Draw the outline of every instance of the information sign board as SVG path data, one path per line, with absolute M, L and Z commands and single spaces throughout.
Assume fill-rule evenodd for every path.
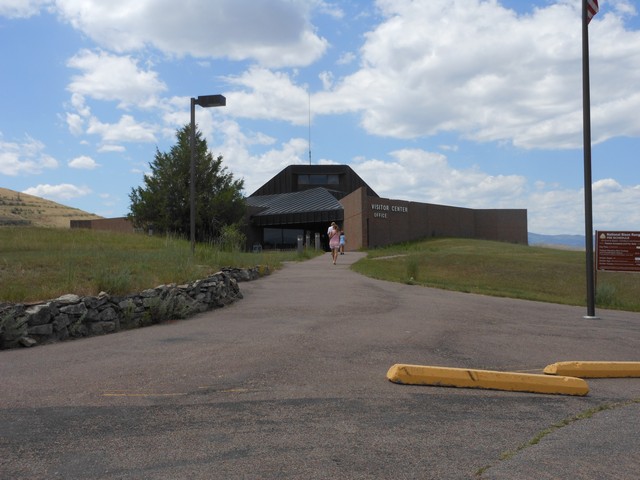
M 640 272 L 640 232 L 606 231 L 596 231 L 596 270 L 609 271 L 632 272 Z

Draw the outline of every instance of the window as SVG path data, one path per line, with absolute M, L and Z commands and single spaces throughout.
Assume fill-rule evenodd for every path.
M 267 249 L 295 249 L 297 246 L 297 237 L 304 234 L 304 230 L 298 229 L 264 228 L 263 233 L 263 247 Z
M 340 176 L 337 174 L 299 174 L 297 177 L 299 185 L 340 185 Z
M 324 175 L 317 174 L 313 175 L 309 175 L 310 183 L 314 185 L 323 185 L 327 184 L 327 175 Z

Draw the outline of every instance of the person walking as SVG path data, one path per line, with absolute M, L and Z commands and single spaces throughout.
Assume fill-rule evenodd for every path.
M 337 260 L 338 253 L 340 246 L 340 242 L 339 238 L 340 238 L 339 230 L 337 224 L 333 223 L 331 227 L 328 231 L 329 239 L 329 246 L 331 250 L 333 264 L 335 265 Z
M 334 220 L 329 226 L 327 232 L 327 242 L 331 237 L 334 227 L 337 228 L 338 228 L 338 226 L 336 222 Z M 329 252 L 331 249 L 329 245 L 329 247 Z
M 340 255 L 344 255 L 344 251 L 346 239 L 345 235 L 343 230 L 340 230 L 339 242 L 340 248 L 339 246 Z

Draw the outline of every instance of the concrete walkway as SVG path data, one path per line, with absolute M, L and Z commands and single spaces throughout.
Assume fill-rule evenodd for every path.
M 608 479 L 637 478 L 640 460 L 637 438 L 640 431 L 640 379 L 589 380 L 590 395 L 578 397 L 453 388 L 395 385 L 384 378 L 388 368 L 397 363 L 540 373 L 547 364 L 567 360 L 640 361 L 640 314 L 599 310 L 600 320 L 584 320 L 585 308 L 463 294 L 373 280 L 352 272 L 348 266 L 363 255 L 349 252 L 332 265 L 329 254 L 303 263 L 291 263 L 269 277 L 240 285 L 245 298 L 234 305 L 189 319 L 127 332 L 23 350 L 0 351 L 0 478 L 63 479 L 211 479 L 403 479 Z

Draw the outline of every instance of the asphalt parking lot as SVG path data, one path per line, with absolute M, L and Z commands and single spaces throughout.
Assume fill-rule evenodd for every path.
M 397 385 L 384 378 L 388 368 L 397 363 L 539 373 L 550 363 L 569 360 L 640 361 L 640 313 L 597 311 L 600 319 L 584 319 L 585 308 L 456 293 L 373 280 L 350 271 L 348 266 L 363 254 L 349 252 L 332 265 L 329 254 L 303 263 L 293 263 L 263 279 L 240 285 L 245 298 L 228 307 L 183 320 L 132 331 L 32 348 L 0 352 L 0 479 L 467 479 L 637 479 L 640 466 L 640 379 L 589 379 L 590 393 L 584 397 L 453 388 Z

